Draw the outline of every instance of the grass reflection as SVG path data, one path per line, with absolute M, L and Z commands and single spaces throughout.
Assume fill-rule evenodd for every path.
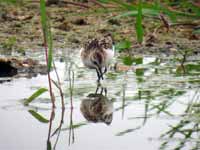
M 200 118 L 199 120 L 200 112 L 200 106 L 199 108 L 200 102 L 200 89 L 198 89 L 195 93 L 184 112 L 183 116 L 184 116 L 178 123 L 174 125 L 170 125 L 170 129 L 165 133 L 161 135 L 161 138 L 165 140 L 164 141 L 161 145 L 160 149 L 166 149 L 170 144 L 172 148 L 170 149 L 176 150 L 180 150 L 185 148 L 188 144 L 190 145 L 189 148 L 191 150 L 196 150 L 200 148 L 200 140 L 199 142 L 200 137 L 199 133 L 200 129 Z M 172 141 L 172 139 L 177 139 L 179 140 L 174 140 Z M 173 142 L 174 143 L 173 146 L 172 144 Z
M 124 99 L 126 99 L 126 95 L 122 100 L 122 107 L 115 109 L 118 110 L 122 109 L 122 112 L 130 106 L 133 102 L 137 104 L 138 102 L 142 105 L 144 109 L 144 113 L 140 112 L 139 115 L 132 117 L 127 117 L 127 119 L 133 121 L 137 122 L 142 120 L 141 124 L 137 125 L 132 128 L 125 129 L 117 133 L 116 136 L 123 136 L 131 133 L 137 130 L 141 130 L 148 122 L 152 118 L 156 118 L 165 119 L 161 116 L 167 116 L 167 118 L 176 118 L 177 121 L 177 115 L 184 119 L 177 125 L 171 125 L 173 126 L 171 130 L 162 137 L 166 138 L 168 133 L 168 139 L 172 138 L 174 134 L 180 132 L 179 129 L 182 128 L 184 129 L 186 126 L 190 126 L 192 128 L 184 130 L 185 141 L 184 139 L 177 148 L 181 149 L 185 143 L 187 143 L 188 139 L 195 141 L 197 137 L 193 138 L 194 132 L 197 132 L 194 134 L 199 134 L 199 129 L 196 127 L 199 126 L 199 121 L 195 123 L 191 124 L 192 121 L 184 120 L 185 114 L 189 114 L 187 109 L 190 108 L 193 113 L 189 117 L 194 116 L 194 108 L 189 105 L 183 105 L 187 107 L 187 108 L 183 115 L 178 115 L 176 111 L 174 111 L 174 107 L 180 102 L 186 99 L 184 95 L 188 93 L 198 85 L 192 84 L 188 85 L 188 81 L 195 80 L 193 81 L 198 81 L 198 77 L 193 75 L 194 70 L 196 74 L 200 71 L 194 67 L 199 64 L 193 65 L 188 65 L 193 67 L 192 69 L 188 69 L 187 64 L 182 64 L 185 65 L 185 74 L 181 74 L 177 76 L 174 68 L 174 64 L 173 64 L 168 60 L 155 59 L 155 62 L 152 62 L 146 65 L 140 65 L 137 70 L 137 65 L 135 71 L 135 75 L 137 83 L 137 91 L 134 95 L 132 99 L 128 98 L 130 99 L 124 104 Z M 170 144 L 171 140 L 163 143 L 161 148 L 165 148 L 165 145 Z M 129 87 L 131 83 L 127 80 L 126 86 Z M 145 70 L 140 70 L 140 68 L 145 68 Z M 127 88 L 125 92 L 129 90 L 132 90 Z M 156 69 L 156 71 L 150 71 Z M 195 101 L 195 106 L 197 105 Z M 182 100 L 178 99 L 182 98 Z M 189 85 L 190 87 L 188 90 Z

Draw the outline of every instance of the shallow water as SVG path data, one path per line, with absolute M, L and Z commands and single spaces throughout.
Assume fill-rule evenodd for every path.
M 73 54 L 66 54 L 65 62 L 56 61 L 57 70 L 61 79 L 65 98 L 65 112 L 61 107 L 60 97 L 58 90 L 54 86 L 54 93 L 56 97 L 56 102 L 55 117 L 52 122 L 51 135 L 50 139 L 52 148 L 60 150 L 64 149 L 77 150 L 81 149 L 92 150 L 133 150 L 131 149 L 154 150 L 162 149 L 171 150 L 176 148 L 185 150 L 194 149 L 200 149 L 199 132 L 200 123 L 199 114 L 200 88 L 199 90 L 200 70 L 193 68 L 185 75 L 177 73 L 176 69 L 178 62 L 171 63 L 167 58 L 159 60 L 152 56 L 145 56 L 142 64 L 134 65 L 134 70 L 117 72 L 110 70 L 102 84 L 98 92 L 102 89 L 106 89 L 108 94 L 102 93 L 105 97 L 94 95 L 97 87 L 96 78 L 96 73 L 83 67 L 78 56 Z M 47 76 L 43 75 L 39 75 L 31 79 L 23 78 L 14 78 L 9 82 L 0 83 L 0 116 L 1 120 L 0 129 L 0 149 L 5 150 L 20 150 L 24 149 L 35 150 L 41 150 L 46 149 L 50 123 L 43 123 L 36 119 L 29 111 L 32 110 L 49 120 L 52 110 L 48 92 L 46 92 L 27 106 L 22 105 L 24 100 L 40 87 L 48 87 Z M 87 121 L 85 117 L 88 114 L 83 114 L 80 110 L 84 102 L 88 102 L 84 109 L 88 106 L 97 106 L 99 101 L 94 104 L 94 100 L 99 98 L 106 110 L 99 115 L 93 114 L 93 121 Z M 69 76 L 69 69 L 74 72 L 73 96 L 70 94 L 69 83 L 71 76 Z M 52 133 L 59 127 L 62 116 L 64 121 L 59 134 L 59 131 L 54 134 Z M 106 124 L 104 119 L 108 116 L 112 118 L 109 121 L 110 125 Z M 193 60 L 189 63 L 200 65 L 200 60 Z M 55 72 L 51 72 L 52 78 L 56 80 Z M 94 124 L 94 117 L 98 118 Z M 73 103 L 71 107 L 70 99 Z

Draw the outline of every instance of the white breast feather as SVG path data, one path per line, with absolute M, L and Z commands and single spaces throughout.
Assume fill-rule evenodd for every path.
M 114 51 L 111 49 L 107 49 L 105 50 L 106 52 L 106 57 L 107 55 L 106 60 L 106 64 L 109 65 L 111 63 L 114 56 Z

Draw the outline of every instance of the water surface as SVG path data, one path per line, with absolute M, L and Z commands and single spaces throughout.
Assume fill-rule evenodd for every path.
M 95 71 L 84 68 L 81 63 L 78 55 L 70 54 L 65 54 L 64 61 L 59 61 L 60 55 L 57 56 L 56 63 L 57 69 L 60 76 L 65 97 L 65 112 L 62 108 L 58 89 L 53 87 L 56 98 L 55 118 L 52 122 L 51 135 L 50 139 L 52 148 L 60 150 L 64 149 L 77 150 L 83 149 L 90 150 L 121 150 L 144 149 L 153 150 L 164 149 L 168 150 L 177 149 L 182 149 L 186 150 L 193 149 L 200 149 L 199 132 L 199 102 L 200 92 L 199 88 L 200 76 L 200 70 L 196 68 L 200 65 L 200 60 L 196 59 L 188 62 L 189 70 L 186 74 L 179 73 L 177 67 L 180 63 L 171 61 L 167 58 L 158 58 L 154 56 L 144 56 L 142 64 L 133 64 L 134 70 L 124 71 L 118 71 L 110 70 L 99 88 L 99 95 L 94 95 L 97 88 Z M 28 106 L 23 105 L 24 99 L 28 97 L 35 91 L 41 87 L 48 87 L 47 75 L 39 75 L 31 79 L 23 78 L 12 78 L 10 82 L 5 82 L 0 85 L 0 116 L 1 120 L 0 129 L 0 149 L 11 150 L 43 150 L 47 148 L 47 141 L 49 129 L 49 123 L 43 123 L 36 119 L 30 112 L 30 110 L 36 112 L 45 118 L 49 119 L 52 111 L 51 104 L 48 93 L 45 93 L 35 100 Z M 88 121 L 80 110 L 81 106 L 87 98 L 92 106 L 97 106 L 99 101 L 102 101 L 107 109 L 99 115 L 97 121 Z M 69 83 L 72 79 L 72 71 L 74 75 L 73 89 L 70 89 Z M 112 118 L 109 126 L 106 124 L 104 119 L 108 116 Z M 62 116 L 64 121 L 59 131 L 53 134 L 55 130 L 59 127 Z M 55 72 L 51 72 L 52 78 L 56 80 Z M 102 88 L 104 97 L 100 96 Z M 105 96 L 104 89 L 108 90 Z M 93 120 L 98 115 L 94 114 Z M 95 99 L 101 99 L 95 103 Z M 39 59 L 37 54 L 34 56 Z M 73 104 L 69 103 L 72 99 Z

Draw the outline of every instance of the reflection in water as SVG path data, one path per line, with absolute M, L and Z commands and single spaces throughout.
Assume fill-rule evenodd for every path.
M 50 114 L 49 128 L 47 142 L 47 148 L 48 150 L 51 149 L 52 146 L 51 145 L 50 136 L 51 138 L 52 126 L 53 120 L 55 116 L 55 110 L 56 109 L 52 108 L 51 115 Z
M 68 145 L 73 144 L 75 140 L 74 131 L 73 118 L 73 108 L 71 104 L 70 115 L 70 121 L 69 130 L 69 134 Z
M 126 97 L 125 99 L 126 95 L 126 91 L 127 85 L 126 77 L 124 77 L 124 83 L 122 85 L 122 120 L 124 117 L 125 109 L 125 105 Z
M 61 117 L 60 123 L 56 130 L 55 130 L 51 136 L 54 136 L 57 132 L 57 135 L 56 140 L 54 145 L 54 149 L 56 149 L 56 146 L 58 142 L 60 135 L 63 123 L 64 123 L 64 119 L 65 109 L 66 108 L 62 107 L 62 111 L 61 114 L 62 112 Z
M 83 99 L 81 104 L 80 109 L 82 113 L 86 120 L 96 123 L 99 122 L 103 122 L 107 124 L 108 125 L 110 125 L 112 121 L 113 117 L 113 104 L 112 102 L 108 100 L 107 95 L 107 89 L 102 87 L 99 85 L 98 85 L 95 93 L 91 93 L 86 97 L 88 98 Z M 104 92 L 104 96 L 103 94 Z
M 85 149 L 89 150 L 94 149 L 98 150 L 103 148 L 100 145 L 106 146 L 102 149 L 113 149 L 118 150 L 123 149 L 130 150 L 132 146 L 141 149 L 156 150 L 160 149 L 165 150 L 182 149 L 180 150 L 200 149 L 200 118 L 200 89 L 194 96 L 194 100 L 190 101 L 189 97 L 194 94 L 194 89 L 199 88 L 199 75 L 188 75 L 180 76 L 175 74 L 174 65 L 166 64 L 159 66 L 154 64 L 135 66 L 135 72 L 128 71 L 124 76 L 123 72 L 113 73 L 114 79 L 106 77 L 106 84 L 109 91 L 109 96 L 107 97 L 106 89 L 99 86 L 94 88 L 94 84 L 88 84 L 86 78 L 89 73 L 83 68 L 69 72 L 69 66 L 64 69 L 67 74 L 67 79 L 61 83 L 69 89 L 64 91 L 66 110 L 61 112 L 60 106 L 54 110 L 49 110 L 49 100 L 45 97 L 37 100 L 29 107 L 37 112 L 30 111 L 26 119 L 24 119 L 24 114 L 26 117 L 27 109 L 25 114 L 20 107 L 20 111 L 12 111 L 19 109 L 15 99 L 21 99 L 20 94 L 29 92 L 27 86 L 29 82 L 33 82 L 34 86 L 29 89 L 39 86 L 36 81 L 44 81 L 42 76 L 37 79 L 24 80 L 18 79 L 8 84 L 1 85 L 1 112 L 1 128 L 2 138 L 0 141 L 0 146 L 5 144 L 9 145 L 5 148 L 0 147 L 0 149 L 11 149 L 10 145 L 16 146 L 15 149 L 23 149 L 24 144 L 28 145 L 26 149 L 34 147 L 33 145 L 39 145 L 39 149 L 45 149 L 41 146 L 46 146 L 46 141 L 43 143 L 43 137 L 47 138 L 46 131 L 43 127 L 48 130 L 44 123 L 49 123 L 49 133 L 47 147 L 50 149 Z M 102 122 L 109 124 L 112 122 L 112 128 L 105 128 L 100 124 L 93 126 L 89 122 Z M 26 131 L 30 131 L 30 124 L 34 123 L 35 129 L 31 127 L 33 141 L 27 140 Z M 13 133 L 18 136 L 23 135 L 20 143 L 9 140 Z M 14 123 L 15 129 L 10 128 L 11 122 L 16 114 L 22 122 Z M 111 96 L 115 101 L 115 121 L 112 121 L 113 114 L 113 104 L 109 101 Z M 85 139 L 85 135 L 95 131 L 99 135 L 97 136 Z M 80 102 L 80 97 L 87 93 L 87 97 Z M 73 145 L 67 148 L 67 144 L 73 144 L 74 138 L 78 138 Z M 88 140 L 93 144 L 89 147 L 85 147 Z M 21 93 L 11 95 L 19 88 Z M 35 115 L 36 121 L 29 117 L 30 114 Z M 47 114 L 51 115 L 50 120 L 45 118 Z M 81 102 L 81 113 L 77 108 Z M 57 96 L 59 93 L 56 94 L 57 103 L 60 102 Z M 23 123 L 23 130 L 18 130 Z M 37 120 L 42 124 L 40 130 L 40 125 Z M 200 71 L 194 70 L 196 74 Z M 74 137 L 74 132 L 78 131 Z M 157 69 L 156 74 L 153 70 Z M 131 142 L 136 139 L 137 142 Z M 115 141 L 121 141 L 114 144 Z M 65 121 L 63 124 L 63 117 Z M 5 136 L 7 133 L 9 136 Z
M 57 135 L 55 142 L 53 145 L 53 149 L 56 149 L 56 146 L 58 142 L 60 135 L 63 123 L 64 123 L 64 119 L 65 109 L 63 106 L 61 113 L 61 118 L 59 126 L 57 127 L 53 133 L 52 134 L 52 129 L 53 121 L 55 117 L 55 110 L 53 107 L 52 109 L 50 118 L 49 123 L 49 128 L 47 142 L 47 149 L 50 150 L 52 149 L 51 137 L 55 137 L 53 136 Z
M 57 136 L 55 142 L 53 146 L 53 149 L 56 149 L 56 146 L 58 142 L 60 135 L 60 134 L 62 130 L 62 126 L 64 122 L 64 116 L 65 112 L 64 101 L 62 91 L 60 91 L 61 95 L 62 105 L 61 117 L 59 126 L 57 127 L 53 133 L 52 132 L 52 127 L 53 121 L 55 117 L 55 111 L 53 107 L 52 110 L 49 123 L 49 129 L 47 141 L 47 149 L 50 150 L 52 149 L 51 139 L 49 139 L 57 134 Z M 73 119 L 73 97 L 74 81 L 74 73 L 72 69 L 70 67 L 68 71 L 69 75 L 69 83 L 70 99 L 70 112 L 69 133 L 69 137 L 68 144 L 74 143 L 75 138 L 74 136 Z
M 69 138 L 68 143 L 69 145 L 74 143 L 75 138 L 74 135 L 73 120 L 73 98 L 74 82 L 74 73 L 71 67 L 70 67 L 68 71 L 70 72 L 68 72 L 69 74 L 69 83 L 70 99 L 70 106 L 71 104 L 70 111 L 70 117 L 69 132 Z
M 64 122 L 65 108 L 62 108 L 61 115 L 60 123 L 58 127 L 57 127 L 53 133 L 52 132 L 53 119 L 55 118 L 55 113 L 53 108 L 52 110 L 49 123 L 49 129 L 47 143 L 47 149 L 51 149 L 52 146 L 51 139 L 53 137 L 57 134 L 55 142 L 53 146 L 53 150 L 54 148 L 55 150 L 60 137 L 61 131 L 63 131 L 63 128 L 62 127 Z M 74 132 L 73 115 L 73 108 L 71 105 L 70 110 L 70 117 L 69 115 L 70 120 L 69 121 L 69 125 L 68 130 L 69 128 L 69 134 L 68 145 L 73 144 L 75 140 Z

